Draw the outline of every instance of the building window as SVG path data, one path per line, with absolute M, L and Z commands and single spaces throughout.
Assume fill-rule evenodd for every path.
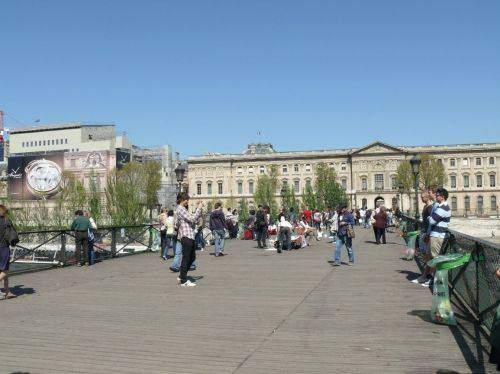
M 22 142 L 22 147 L 25 147 L 25 142 Z
M 260 166 L 259 171 L 260 169 L 260 174 L 265 174 L 266 169 L 265 166 Z
M 347 167 L 346 168 L 346 163 L 344 162 L 342 163 L 341 164 L 341 170 L 344 171 L 345 171 Z
M 468 188 L 469 186 L 469 177 L 468 175 L 464 175 L 463 178 L 463 186 L 464 188 Z
M 30 141 L 30 145 L 32 148 L 33 144 L 33 141 Z
M 482 158 L 478 157 L 476 159 L 476 166 L 481 166 L 482 164 Z
M 237 169 L 237 173 L 240 174 L 244 173 L 243 172 L 243 168 L 242 167 L 238 167 Z
M 469 211 L 470 211 L 470 197 L 468 196 L 466 196 L 464 200 L 464 203 L 466 212 Z
M 343 178 L 341 181 L 341 184 L 343 189 L 347 189 L 347 179 Z
M 69 139 L 65 138 L 65 144 L 68 144 L 68 140 Z
M 52 145 L 56 144 L 55 143 L 54 139 L 52 139 L 51 142 Z
M 238 181 L 237 186 L 237 190 L 239 195 L 243 194 L 243 183 L 242 181 Z
M 254 192 L 254 183 L 251 179 L 248 183 L 249 190 L 249 194 L 253 194 Z
M 56 139 L 56 144 L 59 144 L 59 139 Z
M 482 187 L 483 185 L 483 179 L 481 174 L 477 174 L 476 177 L 476 186 L 478 187 Z
M 207 193 L 208 195 L 212 195 L 212 182 L 207 182 Z
M 248 172 L 249 174 L 253 174 L 254 172 L 254 167 L 253 166 L 249 166 L 248 168 Z
M 198 182 L 197 185 L 197 195 L 201 195 L 202 193 L 202 186 L 201 182 Z
M 480 216 L 481 215 L 484 213 L 483 201 L 483 197 L 482 196 L 478 196 L 477 199 L 477 212 Z
M 497 204 L 496 195 L 495 197 L 494 195 L 490 197 L 490 200 L 491 210 L 495 210 L 496 212 L 497 208 Z
M 368 189 L 367 182 L 367 178 L 362 178 L 361 182 L 362 190 L 365 191 Z
M 218 182 L 218 194 L 221 195 L 223 194 L 223 182 Z
M 491 174 L 489 175 L 490 187 L 496 187 L 496 174 Z
M 288 166 L 286 165 L 282 165 L 282 172 L 283 174 L 287 174 L 288 172 Z
M 364 198 L 362 200 L 362 208 L 366 209 L 367 207 L 367 200 L 368 199 Z
M 384 188 L 384 175 L 382 174 L 375 174 L 374 177 L 375 190 L 383 190 Z
M 311 181 L 312 180 L 308 178 L 307 180 L 306 178 L 306 188 L 308 188 L 312 187 Z
M 455 189 L 457 186 L 456 176 L 455 175 L 451 175 L 450 178 L 450 187 L 453 189 Z
M 457 211 L 458 207 L 457 209 L 457 197 L 453 196 L 451 199 L 452 209 L 452 211 Z
M 75 159 L 71 159 L 70 162 L 70 166 L 72 167 L 76 167 L 76 160 Z
M 455 167 L 456 165 L 456 159 L 453 158 L 449 160 L 450 164 L 450 167 Z
M 311 165 L 310 164 L 306 164 L 305 166 L 305 170 L 306 172 L 310 172 L 311 170 Z
M 495 165 L 495 157 L 489 157 L 489 165 Z
M 329 167 L 333 170 L 335 170 L 333 161 L 332 163 L 329 163 Z
M 284 189 L 288 189 L 288 180 L 284 179 L 283 181 L 282 179 L 282 188 Z
M 469 159 L 467 158 L 463 158 L 462 161 L 462 166 L 467 167 L 469 164 Z
M 294 166 L 294 172 L 297 173 L 299 172 L 299 166 L 300 165 L 296 164 Z
M 392 176 L 391 179 L 391 184 L 392 190 L 397 190 L 398 188 L 397 180 L 396 176 Z
M 44 139 L 43 143 L 44 147 L 46 145 L 46 141 Z
M 300 180 L 295 180 L 294 183 L 294 192 L 296 193 L 300 193 Z

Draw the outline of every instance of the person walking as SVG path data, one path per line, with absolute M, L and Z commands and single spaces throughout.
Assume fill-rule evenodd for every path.
M 338 212 L 338 216 L 337 225 L 338 229 L 333 261 L 335 266 L 341 266 L 341 251 L 343 246 L 345 246 L 348 254 L 349 262 L 349 266 L 354 265 L 354 252 L 352 246 L 352 232 L 355 218 L 351 213 L 347 211 L 347 205 L 343 204 L 340 208 Z
M 367 209 L 365 214 L 365 218 L 364 227 L 366 229 L 370 226 L 372 217 L 372 210 L 368 209 Z
M 429 218 L 432 212 L 434 203 L 428 190 L 421 191 L 421 200 L 424 205 L 421 216 L 422 218 L 420 233 L 418 237 L 418 247 L 419 251 L 423 256 L 425 266 L 424 270 L 422 274 L 414 283 L 426 284 L 428 286 L 429 277 L 431 268 L 427 264 L 431 259 L 429 244 Z
M 8 217 L 8 209 L 4 205 L 0 205 L 0 223 L 1 221 L 0 230 L 0 280 L 3 280 L 4 286 L 4 292 L 2 298 L 5 299 L 12 299 L 18 296 L 12 293 L 9 287 L 9 274 L 10 260 L 11 254 L 10 247 L 11 243 L 9 239 L 8 231 L 14 229 L 12 223 Z
M 374 225 L 376 244 L 378 245 L 382 244 L 386 244 L 386 240 L 385 231 L 387 227 L 388 223 L 388 218 L 385 206 L 381 206 L 378 213 L 376 213 L 374 217 L 375 221 Z
M 164 260 L 168 260 L 168 255 L 165 251 L 167 244 L 166 232 L 167 210 L 166 208 L 162 208 L 161 211 L 160 216 L 159 214 L 158 218 L 160 229 L 160 255 Z
M 256 221 L 255 223 L 257 236 L 258 248 L 262 249 L 267 247 L 267 238 L 268 228 L 269 222 L 267 218 L 267 213 L 265 209 L 259 204 L 258 210 L 256 214 Z
M 82 266 L 89 263 L 88 262 L 89 236 L 89 231 L 92 227 L 90 220 L 86 217 L 84 215 L 82 210 L 77 210 L 75 213 L 75 218 L 71 226 L 70 230 L 75 232 L 75 259 L 77 266 Z
M 165 240 L 166 240 L 164 249 L 163 258 L 168 259 L 169 257 L 168 252 L 171 247 L 172 251 L 172 257 L 176 256 L 175 255 L 174 240 L 175 242 L 175 229 L 174 214 L 173 210 L 168 210 L 166 219 L 164 223 L 165 225 Z
M 196 257 L 195 230 L 196 225 L 201 216 L 203 209 L 203 202 L 200 201 L 194 214 L 191 214 L 188 210 L 190 197 L 187 193 L 183 192 L 177 196 L 177 217 L 178 237 L 180 240 L 182 247 L 182 258 L 180 270 L 180 274 L 178 280 L 180 285 L 189 287 L 196 286 L 196 283 L 191 281 L 187 277 L 188 270 L 194 262 Z
M 211 212 L 209 222 L 209 226 L 215 241 L 215 257 L 224 256 L 223 249 L 224 251 L 225 235 L 225 230 L 227 229 L 225 216 L 220 202 L 215 203 L 215 209 Z

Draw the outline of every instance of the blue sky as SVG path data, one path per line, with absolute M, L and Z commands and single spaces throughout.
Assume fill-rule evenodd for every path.
M 302 150 L 361 146 L 378 139 L 395 145 L 441 143 L 500 142 L 500 0 L 486 0 L 475 2 L 462 0 L 420 1 L 383 0 L 348 1 L 238 0 L 215 1 L 121 0 L 2 0 L 0 4 L 0 107 L 11 116 L 6 118 L 8 126 L 19 126 L 12 118 L 28 125 L 38 118 L 43 123 L 74 121 L 115 123 L 139 145 L 171 144 L 184 155 L 200 154 L 208 151 L 241 152 L 249 142 L 258 140 L 257 132 L 262 131 L 261 140 L 271 142 L 280 150 Z

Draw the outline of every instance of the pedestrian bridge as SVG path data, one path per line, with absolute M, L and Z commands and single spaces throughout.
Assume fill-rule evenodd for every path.
M 255 241 L 227 241 L 226 250 L 230 255 L 218 259 L 211 255 L 213 246 L 198 254 L 199 266 L 191 275 L 197 278 L 198 287 L 182 288 L 176 285 L 176 275 L 168 272 L 168 263 L 161 261 L 157 253 L 146 253 L 105 261 L 89 268 L 69 267 L 13 276 L 11 282 L 14 291 L 22 295 L 16 299 L 0 302 L 3 337 L 0 341 L 1 372 L 44 373 L 358 373 L 476 373 L 492 371 L 479 338 L 466 322 L 461 319 L 461 327 L 449 327 L 430 323 L 431 292 L 424 287 L 408 282 L 419 274 L 415 263 L 402 260 L 404 250 L 403 241 L 394 234 L 388 234 L 388 245 L 374 245 L 372 231 L 358 228 L 355 242 L 356 266 L 333 267 L 328 263 L 333 247 L 326 240 L 313 243 L 311 247 L 280 254 L 255 248 Z

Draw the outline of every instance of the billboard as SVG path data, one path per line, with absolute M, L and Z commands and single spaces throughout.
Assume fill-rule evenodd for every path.
M 61 184 L 64 156 L 63 152 L 54 154 L 38 155 L 27 156 L 23 155 L 17 156 L 14 155 L 8 158 L 7 169 L 7 173 L 9 192 L 10 197 L 14 199 L 33 199 L 48 198 L 52 197 L 59 192 Z
M 116 151 L 116 168 L 120 170 L 123 166 L 131 161 L 131 155 L 130 150 L 121 148 L 117 148 Z

